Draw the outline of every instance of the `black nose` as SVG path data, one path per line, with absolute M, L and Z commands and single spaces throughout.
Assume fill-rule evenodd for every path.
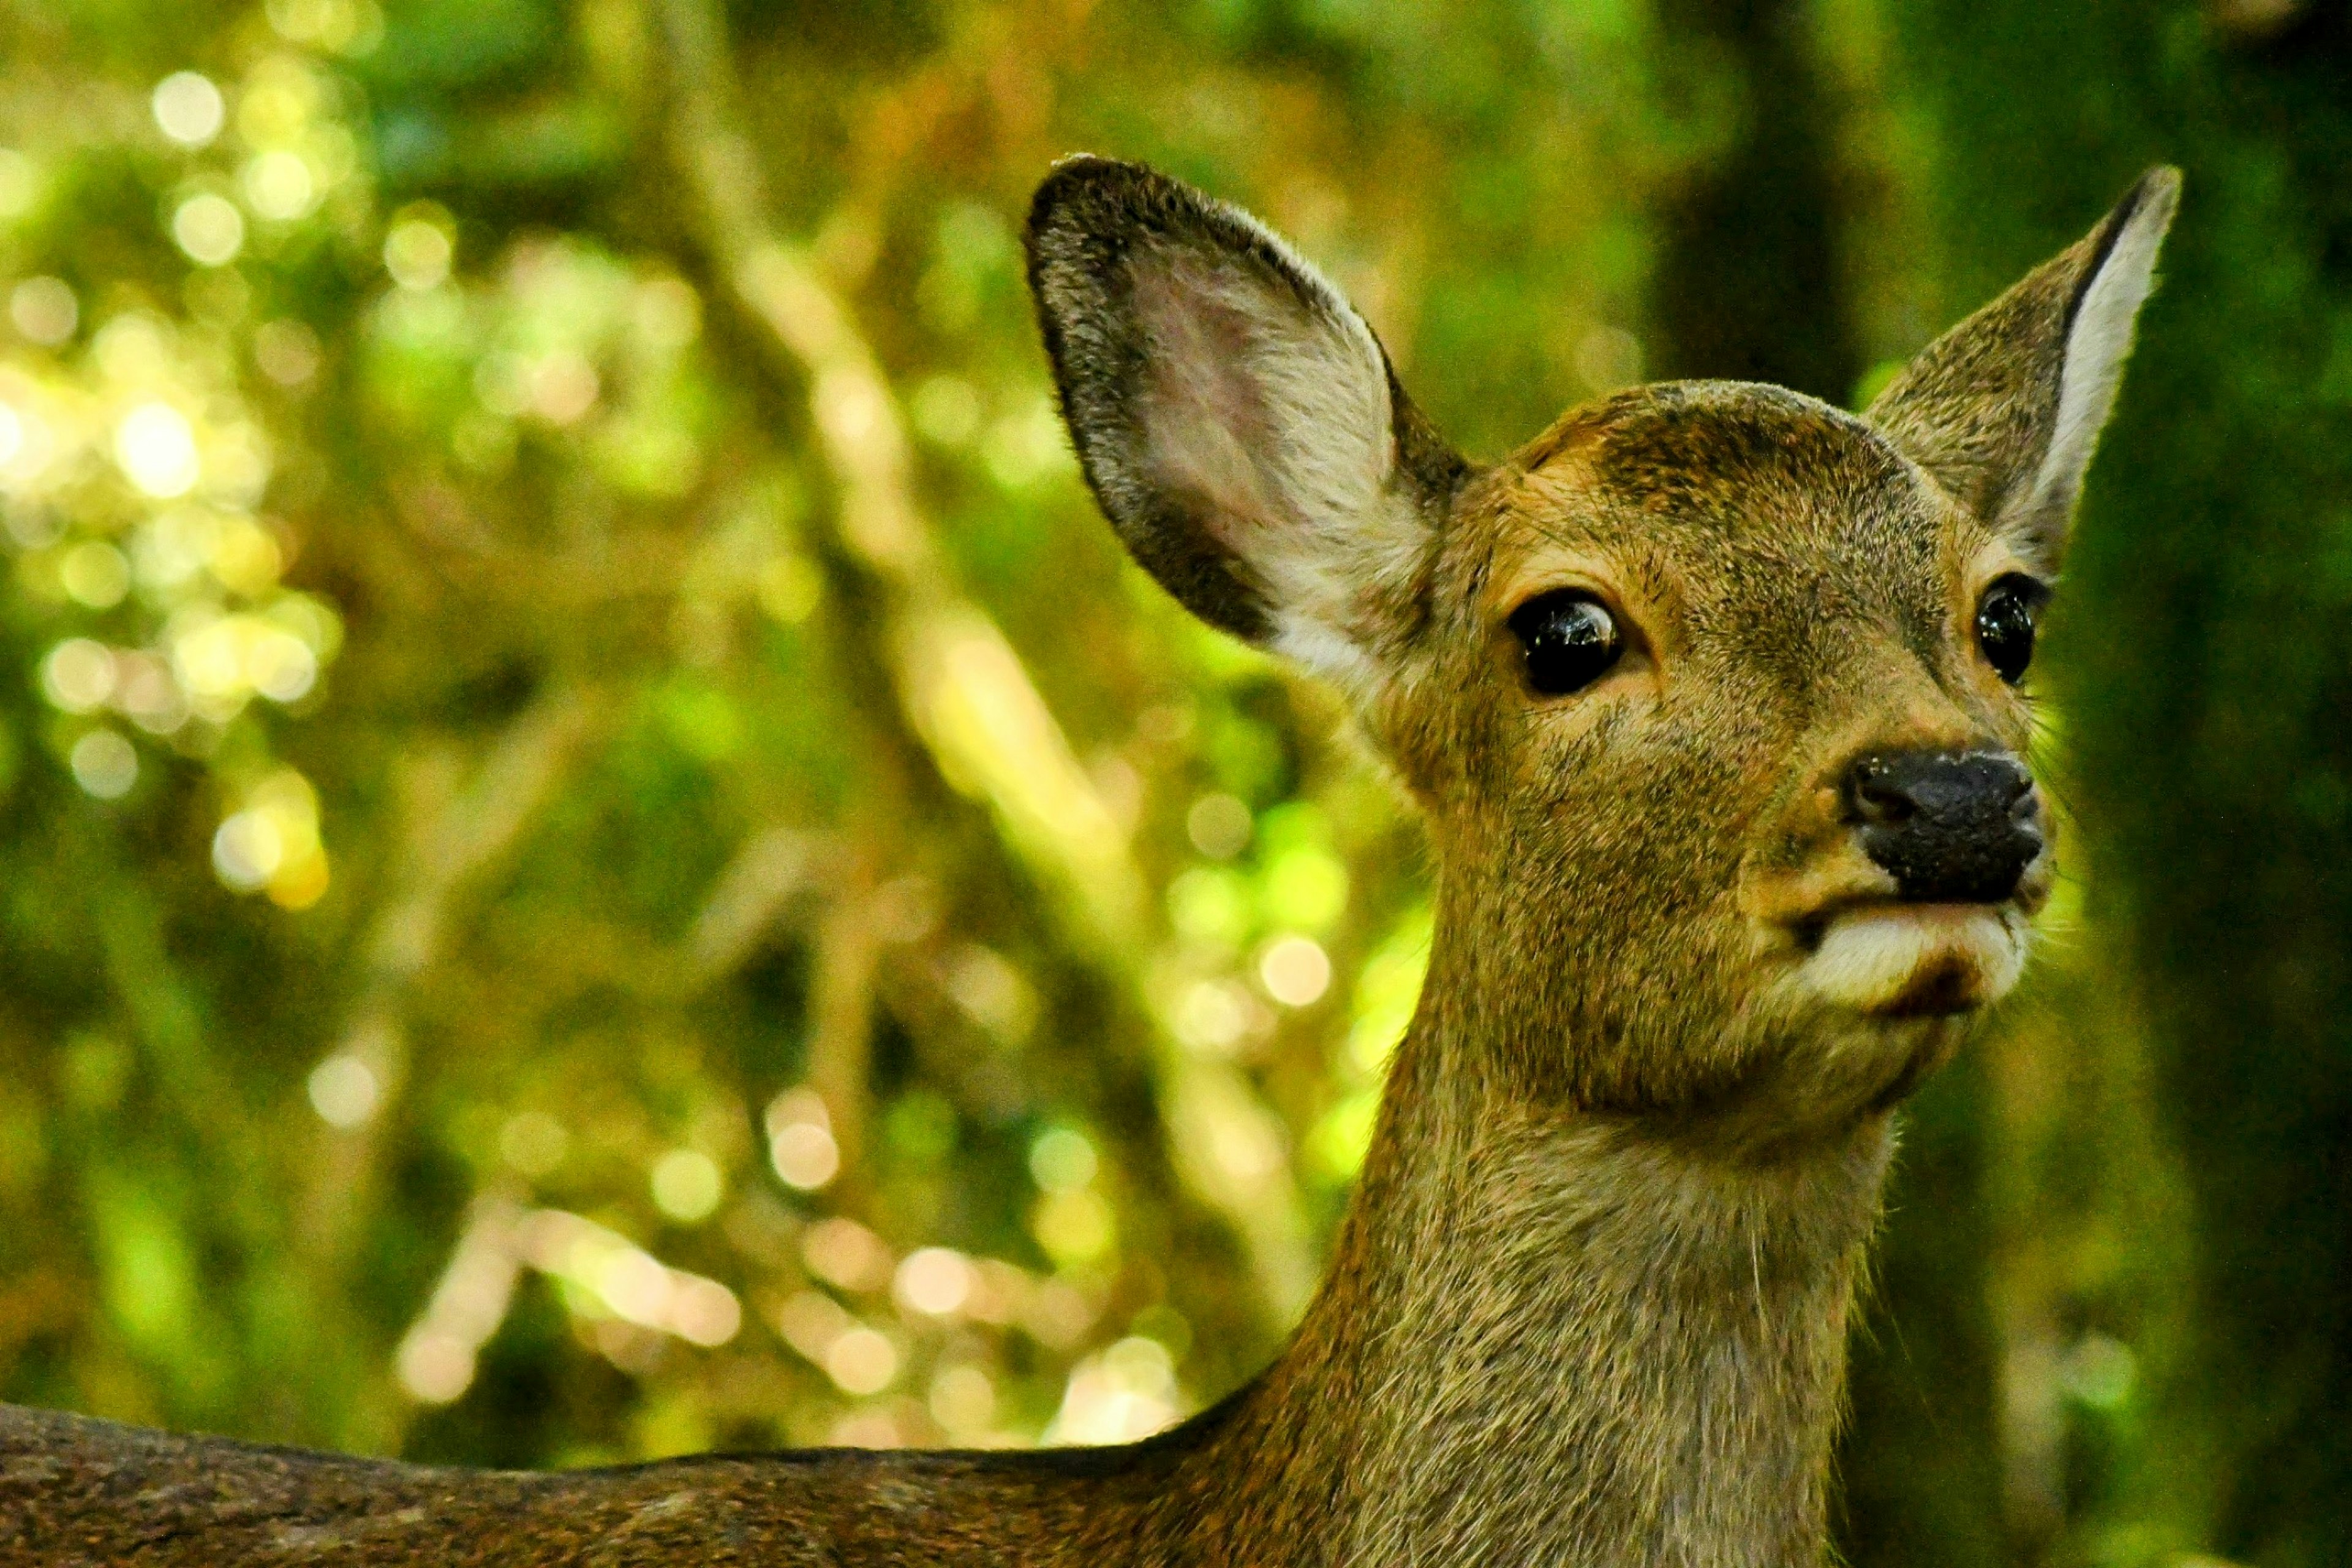
M 2018 760 L 2001 753 L 1903 752 L 1865 754 L 1851 766 L 1844 784 L 1844 804 L 1865 854 L 1895 878 L 1902 900 L 1926 902 L 1997 902 L 2013 896 L 2022 872 L 2044 847 L 2031 776 Z

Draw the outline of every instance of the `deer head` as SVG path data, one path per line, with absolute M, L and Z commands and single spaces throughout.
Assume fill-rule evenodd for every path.
M 1484 1044 L 1478 1072 L 1519 1102 L 1669 1122 L 1757 1147 L 1854 1122 L 1890 1107 L 1952 1049 L 1954 1026 L 2013 984 L 2052 879 L 2051 816 L 2026 760 L 2033 713 L 2021 682 L 2096 436 L 2110 409 L 2179 185 L 2173 170 L 2152 171 L 2095 231 L 1935 343 L 1860 417 L 1779 388 L 1709 381 L 1652 385 L 1578 407 L 1512 457 L 1480 468 L 1447 446 L 1406 396 L 1373 331 L 1325 279 L 1253 218 L 1145 168 L 1083 157 L 1062 163 L 1036 196 L 1029 231 L 1032 279 L 1067 420 L 1088 482 L 1132 555 L 1196 616 L 1336 681 L 1427 816 L 1441 869 L 1433 987 Z

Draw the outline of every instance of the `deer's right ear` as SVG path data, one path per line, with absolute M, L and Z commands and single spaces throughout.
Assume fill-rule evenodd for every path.
M 2051 572 L 2059 564 L 2082 480 L 2112 406 L 2132 347 L 2137 313 L 2153 288 L 2156 259 L 2178 204 L 2181 178 L 2177 169 L 2153 168 L 2094 231 L 1926 348 L 1874 402 L 1865 416 L 1958 500 L 2011 539 L 2021 553 Z
M 1244 213 L 1144 167 L 1081 156 L 1061 163 L 1035 195 L 1028 228 L 1029 274 L 1070 434 L 1091 489 L 1131 554 L 1202 619 L 1293 658 L 1362 693 L 1377 683 L 1385 645 L 1410 630 L 1430 543 L 1467 465 L 1442 443 L 1403 396 L 1374 333 L 1338 291 L 1275 235 Z

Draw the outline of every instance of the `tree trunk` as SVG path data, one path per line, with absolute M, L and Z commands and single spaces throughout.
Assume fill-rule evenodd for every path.
M 2075 757 L 2102 918 L 2119 924 L 2158 1086 L 2195 1205 L 2195 1264 L 2188 1332 L 2138 1346 L 2151 1371 L 2104 1428 L 2077 1415 L 2074 1464 L 2081 1539 L 2128 1526 L 2150 1555 L 2190 1549 L 2263 1564 L 2341 1563 L 2352 1549 L 2352 16 L 2341 3 L 2054 6 L 2023 0 L 1943 0 L 1901 12 L 1897 30 L 1938 115 L 1956 287 L 2002 279 L 2159 157 L 2186 165 L 2188 196 L 2123 405 L 2091 483 L 2053 661 Z
M 1680 184 L 1666 203 L 1652 313 L 1662 336 L 1662 374 L 1769 382 L 1844 405 L 1862 368 L 1836 259 L 1837 204 L 1832 174 L 1832 119 L 1810 44 L 1810 7 L 1794 0 L 1665 0 L 1660 20 L 1667 78 L 1688 101 L 1681 107 L 1699 123 L 1720 122 L 1726 134 L 1722 151 Z

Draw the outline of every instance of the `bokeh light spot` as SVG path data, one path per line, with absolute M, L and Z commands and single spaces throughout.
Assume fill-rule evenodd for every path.
M 50 276 L 35 276 L 17 284 L 9 296 L 9 313 L 13 324 L 27 340 L 44 346 L 56 346 L 72 336 L 79 323 L 79 303 L 73 289 L 59 279 Z
M 1345 866 L 1327 849 L 1303 846 L 1282 852 L 1267 868 L 1263 893 L 1264 907 L 1270 916 L 1287 924 L 1316 930 L 1326 930 L 1344 912 L 1349 893 L 1349 879 Z
M 382 11 L 375 0 L 269 0 L 265 8 L 272 28 L 290 42 L 316 45 L 330 51 L 349 56 L 362 56 L 373 51 L 382 40 L 384 26 Z
M 58 645 L 44 660 L 41 668 L 44 692 L 53 705 L 68 713 L 86 713 L 95 710 L 113 695 L 118 676 L 113 653 L 103 645 L 89 638 L 70 638 Z
M 247 676 L 254 689 L 264 696 L 280 703 L 295 702 L 309 692 L 317 679 L 317 657 L 297 637 L 271 629 L 253 637 L 247 657 Z
M 277 825 L 269 813 L 246 810 L 231 816 L 216 829 L 213 846 L 213 861 L 224 882 L 240 890 L 252 890 L 264 886 L 283 864 L 285 847 Z
M 1166 897 L 1171 922 L 1179 933 L 1190 941 L 1237 948 L 1249 933 L 1254 915 L 1248 885 L 1238 873 L 1229 868 L 1197 866 L 1175 878 L 1169 885 Z
M 318 183 L 310 164 L 299 154 L 281 148 L 264 152 L 249 161 L 241 171 L 240 182 L 247 202 L 257 216 L 284 223 L 299 218 L 311 209 L 318 195 Z
M 969 1363 L 959 1363 L 941 1368 L 933 1377 L 928 1405 L 934 1418 L 951 1436 L 968 1440 L 987 1431 L 994 1423 L 998 1402 L 994 1383 L 983 1368 Z
M 1210 1057 L 1237 1055 L 1245 1043 L 1263 1034 L 1271 1021 L 1263 1006 L 1237 982 L 1223 979 L 1202 979 L 1185 985 L 1178 994 L 1171 1020 L 1172 1031 L 1186 1046 Z
M 16 217 L 30 210 L 40 193 L 38 173 L 31 160 L 14 148 L 0 148 L 0 217 Z
M 138 405 L 126 414 L 117 427 L 115 451 L 119 463 L 134 486 L 146 494 L 160 500 L 184 495 L 195 484 L 201 468 L 194 433 L 186 418 L 167 404 L 151 401 Z
M 218 88 L 208 79 L 196 71 L 183 70 L 163 78 L 151 96 L 151 109 L 157 125 L 171 141 L 191 149 L 205 147 L 217 137 L 225 121 L 226 105 Z
M 1213 793 L 1195 801 L 1186 815 L 1187 835 L 1196 850 L 1213 859 L 1224 860 L 1238 855 L 1249 844 L 1255 825 L 1247 805 L 1231 794 Z
M 769 1137 L 771 1162 L 780 1179 L 795 1189 L 811 1192 L 827 1184 L 839 1171 L 839 1152 L 823 1100 L 813 1091 L 801 1088 L 780 1094 L 768 1107 L 764 1120 Z
M 719 1281 L 688 1274 L 680 1278 L 671 1301 L 667 1326 L 679 1337 L 696 1345 L 709 1348 L 730 1342 L 740 1331 L 742 1319 L 741 1304 L 734 1293 Z
M 579 353 L 561 349 L 541 358 L 530 369 L 528 380 L 530 403 L 532 410 L 553 425 L 575 424 L 595 405 L 602 387 L 596 369 Z
M 287 387 L 299 386 L 313 378 L 320 366 L 322 353 L 316 334 L 302 321 L 278 319 L 260 325 L 254 333 L 253 353 L 257 367 L 273 382 Z
M 657 1326 L 667 1321 L 677 1288 L 669 1270 L 651 1256 L 633 1247 L 623 1247 L 609 1251 L 593 1269 L 591 1283 L 612 1310 L 625 1321 L 647 1327 Z
M 716 1162 L 698 1149 L 681 1148 L 667 1152 L 652 1167 L 649 1184 L 656 1205 L 668 1217 L 685 1223 L 695 1223 L 706 1219 L 717 1209 L 724 1193 L 723 1176 Z
M 1324 949 L 1310 938 L 1294 935 L 1282 938 L 1267 947 L 1259 963 L 1259 977 L 1268 994 L 1285 1005 L 1302 1008 L 1313 1005 L 1326 994 L 1332 978 L 1332 964 Z
M 835 1215 L 811 1226 L 803 1237 L 803 1258 L 814 1274 L 843 1289 L 864 1293 L 879 1289 L 893 1279 L 894 1265 L 889 1247 L 874 1232 L 845 1216 Z
M 933 445 L 952 448 L 968 445 L 979 432 L 983 413 L 979 394 L 970 382 L 957 375 L 934 375 L 917 387 L 908 410 L 916 429 Z
M 136 751 L 127 740 L 112 730 L 93 730 L 77 741 L 69 753 L 69 765 L 79 785 L 90 795 L 102 800 L 116 800 L 127 795 L 137 780 L 139 766 Z
M 1034 988 L 1021 972 L 999 953 L 982 944 L 969 943 L 959 949 L 946 969 L 949 994 L 957 1005 L 997 1039 L 1015 1045 L 1026 1037 L 1035 1024 L 1038 1003 Z
M 454 243 L 445 224 L 425 216 L 409 216 L 395 221 L 388 231 L 383 252 L 385 268 L 400 288 L 413 291 L 429 290 L 441 285 L 449 277 L 454 258 Z
M 372 1118 L 379 1108 L 383 1089 L 373 1068 L 349 1052 L 340 1052 L 324 1059 L 313 1069 L 307 1081 L 308 1096 L 316 1113 L 331 1126 L 343 1130 L 353 1129 Z
M 813 1363 L 822 1366 L 834 1342 L 856 1322 L 840 1304 L 822 1290 L 806 1289 L 794 1292 L 775 1310 L 773 1321 L 778 1334 L 799 1353 Z
M 308 781 L 292 769 L 280 769 L 252 789 L 243 808 L 228 816 L 216 830 L 213 843 L 213 865 L 223 881 L 236 890 L 247 892 L 266 889 L 274 901 L 292 910 L 309 906 L 325 892 L 328 878 L 327 861 L 320 840 L 317 796 Z
M 898 1265 L 894 1282 L 898 1300 L 914 1310 L 932 1316 L 948 1316 L 959 1312 L 972 1296 L 976 1277 L 971 1262 L 961 1253 L 947 1247 L 930 1247 L 911 1253 Z
M 96 331 L 91 346 L 99 368 L 108 380 L 129 386 L 166 378 L 172 369 L 171 352 L 175 336 L 173 324 L 142 310 L 129 310 L 113 316 Z
M 1097 1173 L 1100 1161 L 1091 1141 L 1083 1132 L 1066 1127 L 1048 1130 L 1033 1141 L 1029 1155 L 1029 1169 L 1040 1190 L 1051 1193 L 1073 1191 L 1090 1184 Z
M 110 609 L 123 599 L 131 584 L 129 564 L 118 548 L 101 541 L 85 541 L 66 552 L 58 563 L 58 577 L 70 597 L 92 609 Z
M 179 729 L 189 716 L 189 706 L 167 663 L 150 652 L 126 651 L 114 655 L 114 700 L 119 710 L 149 733 L 168 734 Z
M 218 195 L 205 192 L 187 198 L 174 210 L 171 224 L 173 239 L 191 258 L 203 266 L 220 267 L 236 258 L 245 240 L 245 220 L 236 205 Z
M 838 1336 L 828 1349 L 824 1363 L 826 1373 L 844 1392 L 858 1395 L 870 1395 L 887 1389 L 898 1375 L 899 1357 L 896 1347 L 887 1337 L 873 1328 L 860 1325 Z
M 1095 1263 L 1108 1254 L 1116 1238 L 1115 1220 L 1109 1205 L 1097 1193 L 1086 1189 L 1048 1193 L 1032 1213 L 1032 1231 L 1043 1249 L 1064 1268 L 1075 1268 Z
M 1066 431 L 1051 398 L 1039 396 L 1024 410 L 1000 419 L 988 428 L 982 441 L 982 461 L 991 477 L 1008 490 L 1023 490 L 1050 476 L 1076 467 Z
M 1113 1444 L 1135 1441 L 1162 1429 L 1177 1418 L 1176 1384 L 1172 1360 L 1165 1347 L 1148 1338 L 1129 1335 L 1078 1366 L 1070 1376 L 1062 1405 L 1043 1440 L 1050 1444 Z

